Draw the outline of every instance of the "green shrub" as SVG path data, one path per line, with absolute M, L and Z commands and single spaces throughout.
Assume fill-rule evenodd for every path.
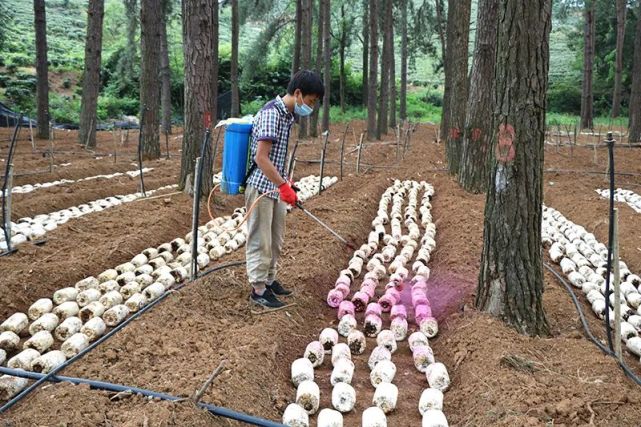
M 50 114 L 53 120 L 57 123 L 72 123 L 76 124 L 79 123 L 80 101 L 79 99 L 66 96 L 61 96 L 54 93 L 50 93 Z
M 259 98 L 258 98 L 251 101 L 244 103 L 241 104 L 241 110 L 243 115 L 249 115 L 247 114 L 255 115 L 263 106 L 266 102 L 266 100 Z
M 553 82 L 548 89 L 548 111 L 553 111 L 559 113 L 576 114 L 580 114 L 581 104 L 581 86 L 575 81 L 560 81 L 558 82 Z
M 101 120 L 115 119 L 120 117 L 123 115 L 137 115 L 139 111 L 139 100 L 132 98 L 111 96 L 106 94 L 99 97 L 98 104 L 98 119 Z

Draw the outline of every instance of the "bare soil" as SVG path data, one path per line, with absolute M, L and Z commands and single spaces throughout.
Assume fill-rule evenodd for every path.
M 346 140 L 345 179 L 305 205 L 348 239 L 359 243 L 366 239 L 379 197 L 393 179 L 424 179 L 434 185 L 433 214 L 437 229 L 437 246 L 430 262 L 432 270 L 429 294 L 442 329 L 432 343 L 436 357 L 447 365 L 453 384 L 445 396 L 445 412 L 451 425 L 592 425 L 615 426 L 638 425 L 641 414 L 641 389 L 628 380 L 613 360 L 604 356 L 584 336 L 574 307 L 564 288 L 547 273 L 544 303 L 553 336 L 545 338 L 522 337 L 499 321 L 473 309 L 483 232 L 484 196 L 464 193 L 444 170 L 444 146 L 434 143 L 436 132 L 434 125 L 419 125 L 404 161 L 397 164 L 394 144 L 372 143 L 364 148 L 361 174 L 355 175 L 356 141 L 365 124 L 356 121 Z M 202 400 L 278 421 L 296 392 L 289 379 L 291 362 L 301 356 L 307 343 L 315 339 L 322 328 L 336 323 L 335 311 L 325 305 L 325 295 L 351 254 L 301 213 L 295 212 L 288 217 L 288 231 L 281 266 L 281 280 L 295 291 L 294 307 L 266 315 L 251 315 L 244 268 L 233 268 L 199 279 L 171 296 L 62 373 L 141 387 L 185 397 L 197 390 L 223 359 L 227 367 L 205 394 Z M 23 246 L 18 253 L 0 260 L 0 319 L 75 281 L 126 261 L 140 251 L 186 234 L 190 226 L 191 198 L 176 194 L 168 203 L 162 198 L 131 203 L 71 221 L 49 234 L 44 246 Z M 1 426 L 67 425 L 72 426 L 198 426 L 237 425 L 209 415 L 186 402 L 170 403 L 131 397 L 110 401 L 111 394 L 66 383 L 42 387 L 3 416 Z M 545 172 L 545 203 L 596 234 L 600 241 L 607 241 L 607 202 L 593 190 L 605 187 L 605 150 L 599 149 L 596 165 L 592 148 L 546 146 L 546 168 L 565 172 Z M 43 189 L 16 199 L 16 209 L 27 215 L 58 209 L 108 195 L 136 191 L 136 180 L 101 184 L 69 184 L 71 192 L 42 195 Z M 417 401 L 427 382 L 414 367 L 406 341 L 393 356 L 398 369 L 395 382 L 400 390 L 398 411 L 389 416 L 389 426 L 421 425 Z M 118 163 L 96 159 L 78 147 L 72 132 L 58 147 L 76 160 L 63 172 L 76 177 L 130 169 L 135 147 L 124 148 Z M 625 205 L 620 205 L 621 255 L 633 272 L 641 272 L 641 216 Z M 357 410 L 345 417 L 347 427 L 360 425 L 360 412 L 370 405 L 373 393 L 365 356 L 356 357 Z M 176 182 L 180 139 L 172 139 L 172 159 L 156 162 L 148 180 L 158 186 Z M 641 149 L 620 148 L 616 156 L 616 171 L 641 174 Z M 330 406 L 329 368 L 327 361 L 317 373 L 323 407 Z M 320 159 L 320 141 L 308 140 L 299 145 L 297 157 L 309 160 Z M 337 161 L 344 126 L 334 126 L 327 157 Z M 44 167 L 47 162 L 29 158 L 30 146 L 24 141 L 22 170 Z M 637 176 L 617 176 L 617 185 L 640 192 L 641 182 Z M 225 206 L 215 207 L 216 216 L 242 204 L 242 198 L 222 197 Z M 296 177 L 319 172 L 319 164 L 297 162 Z M 603 326 L 583 304 L 594 333 L 603 340 Z M 110 151 L 111 134 L 100 135 L 99 150 Z M 25 178 L 21 183 L 51 181 L 49 173 Z M 339 175 L 338 163 L 327 164 L 326 175 Z M 625 361 L 640 375 L 639 361 L 627 356 Z M 241 250 L 224 260 L 244 259 Z

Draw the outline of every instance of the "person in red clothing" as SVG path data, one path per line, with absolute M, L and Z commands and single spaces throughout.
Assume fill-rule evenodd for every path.
M 289 139 L 292 126 L 297 119 L 311 114 L 316 100 L 321 99 L 324 93 L 324 87 L 320 76 L 313 71 L 301 70 L 293 76 L 287 88 L 287 94 L 269 101 L 254 117 L 251 139 L 250 154 L 252 162 L 246 182 L 245 197 L 248 210 L 262 194 L 267 194 L 258 201 L 248 219 L 248 236 L 246 244 L 246 264 L 248 280 L 252 288 L 251 298 L 254 303 L 270 308 L 277 308 L 285 305 L 277 297 L 290 295 L 291 291 L 287 290 L 277 280 L 278 261 L 284 240 L 286 205 L 296 205 L 297 197 L 286 171 L 285 166 Z

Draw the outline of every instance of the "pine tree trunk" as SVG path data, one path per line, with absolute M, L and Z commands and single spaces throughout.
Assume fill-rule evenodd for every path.
M 324 67 L 323 71 L 324 87 L 323 107 L 322 128 L 322 132 L 329 131 L 330 117 L 331 67 L 331 7 L 330 0 L 321 0 L 323 7 L 323 63 Z
M 629 142 L 641 142 L 641 49 L 637 48 L 634 51 L 632 78 L 631 92 L 629 104 Z M 635 46 L 641 46 L 641 3 L 639 3 L 637 18 L 635 41 Z
M 623 56 L 623 54 L 625 32 L 626 10 L 626 0 L 616 0 L 617 29 L 616 44 L 615 76 L 614 83 L 613 96 L 612 117 L 615 118 L 619 116 L 620 112 L 622 89 Z
M 232 14 L 232 35 L 231 58 L 231 113 L 232 117 L 238 117 L 240 113 L 239 86 L 238 71 L 238 60 L 239 38 L 239 19 L 238 0 L 231 0 Z
M 215 103 L 216 95 L 215 90 L 217 78 L 217 40 L 218 36 L 217 19 L 217 2 L 203 2 L 199 0 L 183 0 L 182 7 L 183 24 L 185 93 L 184 130 L 179 188 L 189 193 L 193 189 L 185 187 L 188 181 L 193 184 L 195 160 L 201 153 L 201 148 L 205 133 L 205 122 L 215 120 Z M 204 165 L 204 173 L 202 179 L 202 194 L 207 195 L 211 188 L 211 171 L 210 150 L 206 150 Z
M 448 0 L 448 9 L 446 29 L 446 36 L 443 54 L 444 86 L 440 130 L 440 141 L 446 141 L 449 129 L 450 110 L 451 88 L 452 73 L 450 63 L 452 40 L 454 28 L 454 19 L 456 12 L 452 6 L 452 14 L 449 13 L 451 0 Z M 442 10 L 438 0 L 436 0 L 437 8 L 437 17 L 439 14 L 438 10 Z M 441 22 L 441 18 L 437 18 L 437 22 Z
M 465 124 L 468 93 L 468 52 L 471 0 L 451 0 L 448 12 L 448 59 L 450 75 L 449 106 L 449 113 L 446 144 L 446 149 L 449 173 L 453 175 L 458 174 L 461 158 L 463 133 Z M 451 21 L 449 14 L 453 15 Z M 450 32 L 450 22 L 452 23 Z
M 46 24 L 46 9 L 44 0 L 34 0 L 34 14 L 36 49 L 36 64 L 37 84 L 36 88 L 37 98 L 37 137 L 43 139 L 49 139 L 49 95 L 48 72 Z
M 435 0 L 435 7 L 437 20 L 436 25 L 440 43 L 441 47 L 441 58 L 444 66 L 445 65 L 446 51 L 446 41 L 445 30 L 443 27 L 444 18 L 443 17 L 444 14 L 443 9 L 444 7 L 443 0 Z
M 349 30 L 347 27 L 348 25 L 346 19 L 345 6 L 344 2 L 341 6 L 341 32 L 339 50 L 339 100 L 341 112 L 344 113 L 345 111 L 345 59 L 347 40 L 347 34 Z
M 494 89 L 494 68 L 496 61 L 496 50 L 498 18 L 498 0 L 479 0 L 477 18 L 475 48 L 470 80 L 470 89 L 466 115 L 464 135 L 462 143 L 462 154 L 458 180 L 462 187 L 469 192 L 478 193 L 485 192 L 487 185 L 488 163 L 488 148 L 491 142 L 493 107 L 492 97 Z
M 302 16 L 303 20 L 301 34 L 301 69 L 310 69 L 312 64 L 311 60 L 312 42 L 312 33 L 313 15 L 312 10 L 313 4 L 313 0 L 302 0 L 303 7 L 302 12 Z M 308 136 L 308 130 L 310 121 L 308 117 L 304 117 L 299 119 L 299 137 L 304 138 Z
M 369 36 L 369 28 L 371 24 L 369 20 L 369 0 L 363 0 L 362 9 L 363 7 L 362 28 L 363 47 L 362 66 L 363 71 L 362 74 L 362 104 L 367 108 L 369 100 L 368 96 L 369 80 L 368 70 L 369 68 L 369 47 L 370 43 Z
M 382 8 L 383 18 L 380 24 L 383 41 L 381 60 L 381 80 L 380 85 L 379 110 L 377 126 L 377 133 L 379 137 L 387 134 L 388 124 L 389 91 L 390 71 L 389 65 L 390 47 L 390 42 L 389 33 L 391 9 L 393 0 L 382 0 Z
M 160 137 L 159 133 L 160 115 L 160 52 L 158 48 L 161 43 L 162 10 L 155 0 L 141 0 L 141 72 L 140 103 L 144 126 L 142 130 L 142 150 L 144 159 L 158 159 L 160 155 Z
M 171 134 L 172 130 L 171 120 L 172 116 L 171 91 L 171 73 L 169 61 L 169 53 L 166 26 L 167 28 L 167 11 L 163 9 L 162 21 L 160 25 L 160 67 L 161 89 L 161 108 L 162 112 L 161 123 L 161 128 L 164 133 Z
M 390 47 L 389 58 L 389 71 L 390 75 L 389 82 L 389 116 L 388 127 L 392 129 L 396 129 L 396 117 L 397 113 L 396 104 L 397 99 L 396 80 L 396 75 L 395 71 L 396 64 L 395 59 L 394 36 L 393 14 L 389 20 L 389 26 L 388 28 L 390 41 L 389 42 Z
M 584 53 L 582 91 L 581 114 L 581 129 L 593 129 L 593 69 L 595 41 L 595 11 L 594 0 L 587 0 L 585 5 L 584 14 Z
M 318 0 L 318 20 L 317 29 L 316 52 L 316 60 L 314 70 L 320 74 L 323 67 L 323 29 L 324 15 L 323 0 Z M 309 132 L 311 137 L 318 137 L 318 126 L 320 111 L 320 100 L 316 100 L 313 112 L 310 118 L 310 127 Z
M 292 66 L 292 76 L 298 71 L 300 70 L 301 50 L 301 33 L 302 29 L 301 26 L 303 19 L 302 0 L 296 0 L 295 24 L 294 43 L 294 48 Z
M 399 103 L 400 101 L 399 112 L 400 120 L 404 122 L 407 118 L 407 64 L 408 60 L 407 17 L 407 0 L 401 0 L 400 4 L 401 14 L 401 65 L 400 88 L 400 92 Z
M 495 131 L 493 136 L 492 179 L 487 194 L 485 213 L 483 249 L 476 303 L 478 308 L 502 319 L 523 334 L 534 335 L 548 335 L 549 329 L 542 304 L 543 282 L 541 239 L 544 140 L 549 59 L 549 36 L 551 24 L 551 0 L 533 0 L 525 2 L 514 0 L 500 0 L 498 12 L 499 25 L 495 74 Z
M 121 83 L 119 88 L 122 93 L 128 88 L 123 83 L 131 84 L 133 87 L 137 86 L 138 77 L 135 70 L 137 51 L 137 43 L 136 39 L 138 27 L 138 0 L 123 0 L 127 22 L 126 36 L 127 38 L 127 49 L 125 49 L 121 58 L 118 70 L 121 74 L 120 81 Z
M 378 47 L 378 8 L 380 0 L 371 0 L 369 4 L 369 13 L 370 17 L 369 22 L 369 56 L 367 100 L 367 139 L 370 141 L 380 139 L 377 129 L 376 110 L 377 90 Z
M 100 73 L 102 38 L 102 32 L 104 9 L 104 0 L 89 0 L 88 10 L 87 14 L 88 18 L 87 35 L 86 39 L 83 80 L 79 129 L 79 143 L 90 148 L 96 148 L 97 103 L 100 86 Z

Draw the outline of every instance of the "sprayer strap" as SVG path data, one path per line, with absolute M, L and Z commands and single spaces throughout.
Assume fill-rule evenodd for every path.
M 252 161 L 251 165 L 248 170 L 244 178 L 242 185 L 243 188 L 246 188 L 248 179 L 249 179 L 253 172 L 256 170 L 257 166 L 256 162 L 254 161 Z

